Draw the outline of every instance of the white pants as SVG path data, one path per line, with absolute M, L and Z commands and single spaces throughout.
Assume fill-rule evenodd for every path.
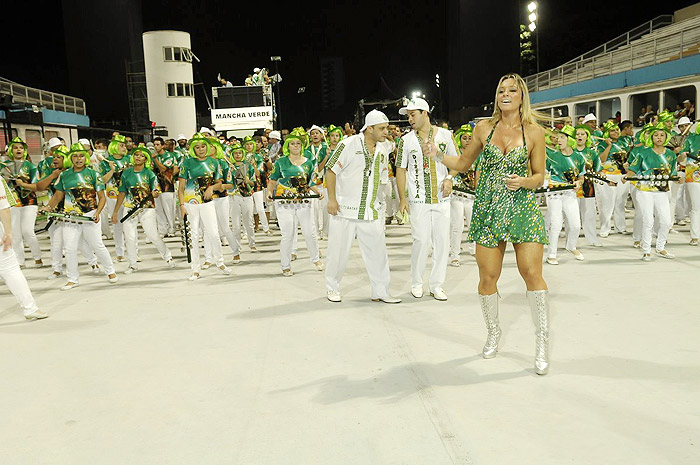
M 430 293 L 442 287 L 445 279 L 449 251 L 450 221 L 450 201 L 436 204 L 427 204 L 415 203 L 410 205 L 410 220 L 413 244 L 412 248 L 411 263 L 412 287 L 423 287 L 423 274 L 425 270 L 428 255 L 431 244 L 433 249 L 432 266 L 429 281 Z
M 78 283 L 79 278 L 77 253 L 81 240 L 81 236 L 85 240 L 97 257 L 103 269 L 104 273 L 108 275 L 115 273 L 113 263 L 108 251 L 102 242 L 100 226 L 92 222 L 78 223 L 69 223 L 63 222 L 62 224 L 64 245 L 66 258 L 66 275 L 69 282 Z M 94 210 L 89 213 L 85 216 L 94 216 Z
M 671 226 L 671 216 L 669 200 L 667 192 L 654 192 L 638 190 L 636 194 L 637 205 L 639 210 L 638 214 L 642 215 L 642 223 L 641 246 L 643 253 L 650 253 L 651 247 L 652 232 L 655 216 L 659 222 L 659 229 L 656 244 L 656 250 L 660 251 L 664 250 Z
M 147 238 L 155 245 L 163 260 L 167 261 L 173 258 L 171 253 L 159 235 L 157 229 L 156 218 L 157 214 L 154 208 L 146 208 L 138 214 L 131 217 L 123 224 L 123 228 L 126 244 L 127 255 L 130 267 L 138 270 L 137 258 L 138 248 L 137 250 L 138 238 L 137 226 L 140 222 Z
M 280 246 L 281 262 L 282 270 L 291 269 L 291 257 L 293 245 L 293 236 L 296 235 L 295 219 L 301 227 L 302 232 L 308 249 L 311 263 L 317 263 L 320 259 L 319 250 L 313 218 L 313 209 L 310 203 L 288 203 L 282 204 L 281 201 L 275 201 L 275 206 L 282 235 Z
M 245 197 L 239 195 L 229 196 L 230 214 L 233 225 L 233 232 L 234 242 L 229 241 L 233 251 L 234 256 L 239 255 L 241 248 L 241 222 L 245 229 L 250 247 L 255 246 L 254 222 L 253 217 L 253 200 L 251 196 Z
M 686 183 L 682 183 L 684 184 L 679 184 L 678 192 L 676 200 L 677 200 L 676 204 L 675 215 L 676 220 L 681 220 L 688 216 L 690 207 L 689 202 L 689 198 L 686 192 Z M 679 171 L 679 176 L 684 177 L 684 173 Z
M 192 259 L 191 266 L 192 271 L 197 273 L 201 272 L 199 238 L 203 228 L 205 247 L 208 243 L 211 247 L 212 259 L 218 267 L 223 266 L 224 264 L 215 208 L 214 203 L 211 201 L 203 204 L 196 204 L 186 203 L 185 207 L 190 225 L 192 247 L 191 254 Z
M 219 235 L 226 238 L 232 251 L 236 254 L 235 245 L 235 238 L 230 226 L 230 202 L 228 196 L 214 199 L 213 200 L 216 212 Z
M 667 193 L 669 200 L 671 219 L 671 224 L 674 225 L 676 218 L 676 208 L 679 192 L 680 184 L 677 182 L 670 182 L 669 185 L 669 190 Z
M 11 214 L 13 241 L 13 246 L 17 262 L 22 266 L 25 264 L 24 249 L 25 240 L 29 246 L 34 260 L 41 260 L 41 250 L 34 230 L 38 209 L 36 205 L 30 206 L 14 207 L 10 208 Z
M 55 221 L 49 228 L 51 259 L 52 270 L 58 273 L 62 273 L 63 253 L 64 244 L 63 235 L 63 230 L 61 222 Z M 89 265 L 92 266 L 97 264 L 97 257 L 85 240 L 81 235 L 79 248 L 81 252 L 86 259 Z
M 115 252 L 117 257 L 121 257 L 125 256 L 125 248 L 123 232 L 123 224 L 118 221 L 117 224 L 113 225 L 113 234 L 115 246 Z M 113 215 L 116 204 L 116 199 L 106 198 L 106 208 L 110 221 Z M 117 217 L 120 219 L 124 216 L 124 209 L 122 205 L 119 210 Z
M 320 188 L 323 194 L 323 198 L 317 200 L 318 209 L 316 219 L 320 237 L 324 236 L 328 237 L 329 220 L 329 216 L 327 207 L 328 203 L 327 194 L 327 188 Z
M 389 296 L 390 274 L 384 231 L 383 218 L 371 221 L 355 220 L 332 215 L 329 222 L 329 233 L 325 276 L 327 290 L 340 293 L 340 283 L 347 265 L 353 240 L 357 237 L 358 243 L 369 278 L 371 287 L 371 298 L 375 299 Z
M 382 183 L 379 185 L 378 198 L 380 201 L 382 206 L 380 212 L 381 212 L 380 216 L 382 219 L 393 218 L 394 214 L 392 194 L 393 194 L 393 187 L 391 181 L 386 183 Z
M 269 226 L 266 215 L 264 205 L 264 191 L 262 190 L 253 193 L 252 196 L 254 205 L 255 213 L 257 213 L 259 217 L 259 221 L 263 228 L 264 233 L 269 230 Z
M 685 192 L 690 204 L 690 233 L 691 239 L 696 239 L 700 238 L 700 183 L 694 182 L 685 183 Z
M 450 245 L 449 258 L 454 260 L 460 257 L 462 237 L 466 227 L 467 232 L 470 227 L 474 201 L 474 197 L 465 197 L 457 195 L 453 195 L 450 201 Z M 468 245 L 470 255 L 475 253 L 475 243 L 469 241 Z
M 585 237 L 588 243 L 592 245 L 600 243 L 599 242 L 596 231 L 596 201 L 595 197 L 585 198 L 578 198 L 580 216 L 580 220 Z
M 579 205 L 574 191 L 562 191 L 561 193 L 551 194 L 547 194 L 547 202 L 550 221 L 548 256 L 553 258 L 557 256 L 557 250 L 559 238 L 565 215 L 567 224 L 567 235 L 566 248 L 569 250 L 576 250 L 577 242 L 581 227 L 580 218 Z
M 0 276 L 5 282 L 10 291 L 15 297 L 19 303 L 25 316 L 37 311 L 38 307 L 33 297 L 25 277 L 19 267 L 14 250 L 12 248 L 6 251 L 2 251 L 2 247 L 0 244 Z M 12 207 L 14 210 L 16 207 Z
M 614 213 L 614 222 L 616 231 L 621 232 L 626 231 L 625 210 L 625 205 L 630 187 L 629 183 L 621 183 L 622 175 L 606 175 L 611 180 L 617 182 L 617 186 L 610 186 L 606 184 L 595 184 L 595 193 L 598 205 L 600 216 L 600 234 L 609 234 L 611 230 L 611 223 Z
M 175 192 L 162 192 L 155 200 L 157 219 L 157 227 L 158 233 L 162 235 L 174 233 L 175 203 Z

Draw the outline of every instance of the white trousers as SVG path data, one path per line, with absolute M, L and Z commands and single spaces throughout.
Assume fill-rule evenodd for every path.
M 585 198 L 578 198 L 580 216 L 580 220 L 585 237 L 588 243 L 592 245 L 599 243 L 596 231 L 597 228 L 596 223 L 596 201 L 595 197 Z
M 10 208 L 11 214 L 13 241 L 13 246 L 18 263 L 23 266 L 25 263 L 24 246 L 25 240 L 31 251 L 34 260 L 41 260 L 41 250 L 35 233 L 34 232 L 35 224 L 38 211 L 38 206 L 32 205 L 30 206 L 14 207 Z
M 323 199 L 318 199 L 316 203 L 318 207 L 316 219 L 319 233 L 320 237 L 324 236 L 328 237 L 329 220 L 329 216 L 327 207 L 328 203 L 327 194 L 327 188 L 321 188 L 323 195 Z
M 676 204 L 675 215 L 676 220 L 681 220 L 688 216 L 690 207 L 689 202 L 689 198 L 686 192 L 686 184 L 688 183 L 679 184 L 678 192 L 676 200 L 677 200 Z M 684 173 L 679 172 L 680 177 L 684 177 Z
M 190 225 L 192 246 L 191 255 L 192 259 L 191 266 L 192 271 L 199 273 L 201 270 L 200 255 L 199 238 L 203 231 L 205 246 L 210 243 L 211 247 L 212 259 L 218 267 L 224 265 L 215 207 L 213 201 L 202 204 L 196 204 L 186 203 L 185 207 Z
M 677 182 L 671 182 L 669 185 L 669 190 L 667 193 L 669 199 L 671 218 L 671 224 L 674 225 L 676 218 L 676 208 L 678 199 L 680 184 Z
M 392 188 L 393 188 L 391 181 L 386 183 L 382 183 L 379 185 L 378 196 L 377 196 L 381 203 L 381 212 L 380 216 L 382 219 L 391 218 L 393 217 L 395 212 L 393 208 L 393 201 L 392 196 L 393 192 Z
M 233 235 L 234 239 L 233 244 L 229 239 L 233 252 L 234 256 L 239 255 L 241 248 L 241 222 L 245 229 L 250 247 L 255 246 L 255 239 L 253 213 L 253 200 L 251 196 L 245 197 L 239 195 L 229 196 L 230 214 L 233 225 Z
M 138 257 L 138 234 L 137 227 L 140 222 L 146 236 L 156 247 L 162 259 L 166 261 L 172 259 L 172 255 L 159 235 L 157 228 L 157 214 L 154 208 L 146 208 L 138 214 L 131 217 L 123 224 L 123 229 L 125 238 L 127 255 L 130 267 L 138 269 L 137 259 Z
M 313 217 L 313 209 L 310 203 L 288 203 L 282 204 L 281 201 L 275 201 L 275 206 L 282 235 L 280 246 L 280 256 L 282 270 L 291 269 L 291 257 L 293 246 L 293 239 L 296 234 L 295 219 L 300 226 L 308 249 L 311 263 L 317 263 L 320 259 L 318 245 Z
M 50 247 L 51 255 L 51 261 L 52 271 L 62 274 L 63 254 L 64 244 L 62 223 L 55 221 L 49 228 Z M 92 266 L 97 264 L 97 257 L 85 240 L 81 235 L 79 248 L 81 252 L 86 259 L 89 265 Z
M 269 230 L 269 226 L 267 218 L 265 213 L 264 200 L 264 191 L 262 190 L 253 193 L 252 196 L 254 205 L 255 213 L 257 213 L 259 217 L 260 224 L 262 225 L 264 233 Z
M 610 186 L 606 184 L 595 184 L 595 192 L 600 215 L 600 234 L 609 234 L 612 226 L 612 219 L 614 214 L 614 224 L 617 232 L 626 231 L 625 206 L 630 187 L 629 183 L 621 183 L 622 175 L 606 175 L 611 180 L 617 182 L 617 186 Z
M 576 250 L 577 242 L 581 227 L 580 218 L 579 205 L 574 191 L 563 191 L 560 193 L 546 195 L 550 222 L 549 237 L 548 256 L 553 258 L 557 256 L 557 252 L 559 237 L 563 225 L 564 215 L 566 218 L 566 225 L 567 235 L 566 248 L 569 250 Z
M 226 237 L 227 240 L 231 249 L 235 253 L 235 238 L 230 226 L 230 202 L 228 196 L 214 199 L 213 200 L 215 208 L 217 220 L 219 235 L 221 237 Z
M 175 192 L 162 192 L 155 200 L 157 219 L 157 227 L 158 233 L 162 235 L 174 233 L 175 203 Z
M 638 214 L 642 215 L 642 223 L 641 246 L 643 253 L 650 253 L 651 247 L 652 231 L 654 224 L 655 217 L 658 219 L 659 227 L 656 244 L 656 250 L 660 251 L 664 250 L 670 229 L 672 223 L 668 193 L 664 192 L 654 192 L 638 190 L 636 194 L 637 205 L 639 210 Z
M 340 284 L 349 259 L 350 252 L 354 238 L 357 237 L 360 250 L 371 285 L 371 298 L 375 299 L 389 296 L 390 274 L 384 231 L 383 218 L 371 221 L 355 220 L 332 215 L 329 222 L 329 233 L 325 276 L 327 290 L 340 293 Z
M 449 251 L 450 237 L 450 201 L 436 204 L 424 204 L 416 203 L 410 205 L 410 220 L 413 244 L 412 248 L 411 265 L 412 287 L 423 287 L 423 276 L 431 244 L 433 249 L 432 266 L 429 281 L 430 293 L 442 287 L 445 279 Z
M 66 275 L 69 282 L 79 283 L 79 278 L 77 253 L 82 237 L 96 255 L 105 274 L 109 275 L 115 273 L 113 263 L 108 251 L 102 241 L 100 226 L 92 222 L 78 223 L 67 223 L 62 223 L 64 244 L 66 259 Z M 94 210 L 89 213 L 85 216 L 94 216 Z
M 123 231 L 123 224 L 118 221 L 117 224 L 113 225 L 113 233 L 115 248 L 115 252 L 118 258 L 125 256 L 125 247 Z M 116 206 L 116 199 L 106 198 L 106 209 L 108 212 L 109 219 L 111 220 Z M 119 210 L 117 217 L 121 219 L 125 214 L 123 206 Z
M 28 315 L 38 310 L 38 307 L 33 297 L 27 282 L 20 268 L 13 248 L 6 251 L 2 251 L 2 245 L 0 245 L 0 276 L 5 282 L 10 291 L 15 297 L 19 303 L 24 315 Z
M 696 239 L 700 238 L 700 183 L 690 182 L 685 184 L 685 193 L 690 205 L 690 233 L 691 239 Z
M 465 229 L 468 231 L 470 227 L 474 201 L 474 197 L 466 197 L 453 195 L 450 201 L 450 244 L 449 259 L 456 259 L 460 256 L 462 239 Z M 468 242 L 469 253 L 473 255 L 475 252 L 475 243 Z

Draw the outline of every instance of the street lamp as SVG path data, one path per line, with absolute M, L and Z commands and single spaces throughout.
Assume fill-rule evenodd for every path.
M 275 108 L 272 110 L 277 114 L 275 119 L 277 124 L 277 129 L 281 130 L 282 126 L 281 117 L 281 98 L 280 83 L 281 79 L 279 73 L 278 63 L 282 61 L 280 56 L 271 56 L 270 60 L 275 63 L 275 72 L 277 77 L 276 81 L 276 89 L 277 95 Z
M 435 83 L 436 81 L 436 87 L 440 88 L 440 78 L 439 74 L 436 74 L 436 78 Z
M 537 21 L 538 17 L 537 12 L 538 3 L 534 1 L 527 4 L 527 9 L 529 13 L 528 18 L 529 21 L 528 28 L 531 32 L 535 32 L 537 28 Z M 539 33 L 536 33 L 536 68 L 538 74 L 540 70 L 539 63 Z

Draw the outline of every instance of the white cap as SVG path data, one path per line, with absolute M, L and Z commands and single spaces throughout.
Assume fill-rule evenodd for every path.
M 318 130 L 323 135 L 324 132 L 322 128 L 314 124 L 309 130 L 309 134 L 314 130 Z
M 274 139 L 281 140 L 281 135 L 279 131 L 273 130 L 268 135 L 268 139 Z
M 52 137 L 54 138 L 50 138 L 48 142 L 49 149 L 53 149 L 52 148 L 63 144 L 61 142 L 57 137 Z
M 85 146 L 86 145 L 90 147 L 92 147 L 92 146 L 91 142 L 87 139 L 83 138 L 80 138 L 78 142 Z
M 685 116 L 679 119 L 677 124 L 680 126 L 686 124 L 692 124 L 689 118 Z
M 183 134 L 182 133 L 178 135 L 176 139 L 177 141 L 182 140 L 182 139 L 187 140 L 187 137 Z
M 421 110 L 430 112 L 430 108 L 428 103 L 424 99 L 420 98 L 414 98 L 409 101 L 407 106 L 400 109 L 399 112 L 400 115 L 406 115 L 408 111 L 413 110 Z
M 366 114 L 365 123 L 360 132 L 364 132 L 368 127 L 384 123 L 388 123 L 389 121 L 388 117 L 382 112 L 378 110 L 373 110 Z
M 687 99 L 682 102 L 683 104 L 687 103 L 691 103 L 690 100 Z
M 261 70 L 261 69 L 257 67 L 252 70 L 256 73 L 260 72 Z
M 201 127 L 199 132 L 203 134 L 213 134 L 213 131 L 210 129 L 206 127 Z
M 597 121 L 597 117 L 594 114 L 590 113 L 583 118 L 582 124 L 584 124 L 590 121 Z

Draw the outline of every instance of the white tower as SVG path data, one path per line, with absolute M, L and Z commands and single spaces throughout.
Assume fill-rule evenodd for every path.
M 143 33 L 143 42 L 148 103 L 150 120 L 161 126 L 167 127 L 169 137 L 173 138 L 182 133 L 189 138 L 196 130 L 196 111 L 195 106 L 190 35 L 186 32 L 165 30 L 163 31 L 151 31 Z

